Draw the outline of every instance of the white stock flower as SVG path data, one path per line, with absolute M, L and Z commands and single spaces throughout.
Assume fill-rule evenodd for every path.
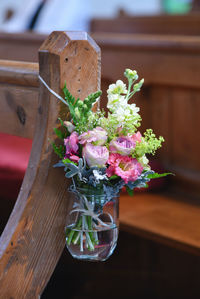
M 134 104 L 127 104 L 125 105 L 121 105 L 117 110 L 116 108 L 115 114 L 117 118 L 118 116 L 118 118 L 120 121 L 131 118 L 136 118 L 134 117 L 138 116 L 138 113 L 140 109 Z
M 119 108 L 120 106 L 128 104 L 127 103 L 127 102 L 124 96 L 122 96 L 118 94 L 108 94 L 108 99 L 107 108 L 112 111 L 113 111 Z
M 127 90 L 125 82 L 124 84 L 123 81 L 119 80 L 117 80 L 115 84 L 113 84 L 109 85 L 109 89 L 107 91 L 108 95 L 111 94 L 119 94 L 117 95 L 123 94 L 127 94 Z

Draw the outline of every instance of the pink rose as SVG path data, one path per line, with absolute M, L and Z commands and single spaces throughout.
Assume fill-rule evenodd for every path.
M 82 144 L 90 143 L 92 142 L 96 144 L 94 145 L 104 145 L 107 140 L 107 133 L 104 129 L 100 127 L 97 127 L 92 130 L 90 130 L 87 132 L 82 133 L 79 137 L 79 143 Z
M 98 167 L 104 167 L 109 157 L 109 153 L 108 149 L 104 146 L 97 146 L 87 142 L 83 149 L 82 153 L 89 167 L 97 166 Z
M 116 153 L 112 153 L 109 157 L 108 161 L 106 162 L 110 165 L 108 168 L 106 172 L 108 177 L 112 176 L 113 175 L 117 175 L 123 179 L 126 185 L 130 180 L 132 182 L 136 180 L 141 175 L 143 168 L 141 164 L 135 159 L 131 157 L 121 155 Z

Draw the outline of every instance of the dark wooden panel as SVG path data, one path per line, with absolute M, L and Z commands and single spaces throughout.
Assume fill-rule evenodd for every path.
M 34 134 L 35 124 L 38 105 L 38 88 L 12 85 L 0 83 L 0 101 L 1 105 L 0 112 L 0 130 L 1 132 L 23 137 L 30 138 L 32 139 Z
M 120 215 L 121 229 L 128 231 L 134 234 L 138 234 L 151 239 L 195 254 L 200 255 L 200 225 L 199 227 L 200 219 L 200 207 L 192 204 L 182 202 L 175 200 L 171 197 L 157 194 L 152 194 L 144 193 L 136 195 L 132 198 L 126 195 L 121 195 L 120 200 Z

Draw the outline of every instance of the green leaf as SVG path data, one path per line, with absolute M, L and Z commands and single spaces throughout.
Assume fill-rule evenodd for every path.
M 58 118 L 59 122 L 60 120 L 61 126 L 64 126 L 64 123 L 62 119 L 60 118 Z
M 97 98 L 101 96 L 102 92 L 103 91 L 96 91 L 96 92 L 89 95 L 88 96 L 88 97 L 84 99 L 85 104 L 88 105 L 93 103 L 97 101 L 95 100 L 99 99 Z
M 148 188 L 150 186 L 146 183 L 142 188 Z
M 65 134 L 58 129 L 56 128 L 53 129 L 55 133 L 58 137 L 58 138 L 63 139 L 65 138 Z
M 149 174 L 147 177 L 147 178 L 152 179 L 163 177 L 167 176 L 168 175 L 175 175 L 172 173 L 164 173 L 160 174 L 155 172 L 156 173 Z
M 129 195 L 132 196 L 134 195 L 134 193 L 132 189 L 131 189 L 127 186 L 126 185 L 126 190 Z
M 58 146 L 57 147 L 55 143 L 52 143 L 52 147 L 53 147 L 55 153 L 61 158 L 63 158 L 65 153 L 65 147 L 62 145 Z
M 65 99 L 68 103 L 69 105 L 69 103 L 73 105 L 75 103 L 75 99 L 68 89 L 67 89 L 66 85 L 66 81 L 63 89 L 63 92 L 65 96 Z
M 65 164 L 70 163 L 76 165 L 78 164 L 74 162 L 67 158 L 66 158 L 61 161 Z
M 110 177 L 110 180 L 117 179 L 119 177 L 116 175 L 114 175 Z

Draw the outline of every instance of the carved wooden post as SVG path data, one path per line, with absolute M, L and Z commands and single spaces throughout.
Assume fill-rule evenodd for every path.
M 55 140 L 54 127 L 58 126 L 58 117 L 67 113 L 67 109 L 65 105 L 49 92 L 41 82 L 39 90 L 39 101 L 35 135 L 29 164 L 17 202 L 0 241 L 0 255 L 1 259 L 0 270 L 0 298 L 38 298 L 41 294 L 50 278 L 64 247 L 65 242 L 64 237 L 64 231 L 67 202 L 67 182 L 62 169 L 55 169 L 51 166 L 56 162 L 56 158 L 49 140 Z M 56 92 L 60 94 L 65 81 L 67 82 L 67 87 L 74 96 L 83 99 L 90 93 L 99 89 L 100 75 L 100 50 L 93 40 L 85 33 L 81 32 L 53 32 L 42 45 L 39 51 L 39 74 L 51 88 Z

